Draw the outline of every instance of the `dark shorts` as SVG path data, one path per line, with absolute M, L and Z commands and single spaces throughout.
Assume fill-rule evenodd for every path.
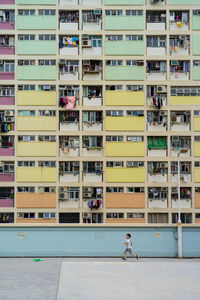
M 132 249 L 131 248 L 127 248 L 127 250 L 126 248 L 124 252 L 127 253 L 127 251 L 130 255 L 132 253 Z

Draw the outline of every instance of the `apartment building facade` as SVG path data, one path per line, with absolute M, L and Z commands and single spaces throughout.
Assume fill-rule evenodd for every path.
M 178 155 L 180 151 L 180 178 L 181 218 L 184 225 L 191 224 L 199 227 L 200 221 L 200 5 L 199 0 L 1 0 L 0 4 L 0 120 L 1 124 L 0 147 L 0 226 L 9 225 L 17 226 L 21 224 L 49 226 L 78 225 L 83 227 L 96 225 L 103 226 L 144 226 L 176 224 L 178 204 Z

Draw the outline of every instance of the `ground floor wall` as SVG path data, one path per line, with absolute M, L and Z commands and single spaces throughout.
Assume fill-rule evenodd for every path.
M 60 228 L 52 227 L 47 228 L 37 227 L 19 227 L 11 228 L 5 227 L 0 229 L 0 257 L 13 256 L 87 256 L 91 257 L 96 256 L 122 256 L 124 248 L 123 242 L 127 232 L 132 234 L 133 240 L 133 250 L 141 256 L 150 257 L 177 257 L 177 228 L 157 227 L 146 228 L 142 227 L 133 228 L 129 227 L 106 227 L 102 228 L 92 227 L 88 228 L 72 227 L 64 227 Z M 183 257 L 200 257 L 200 227 L 185 227 L 183 230 Z

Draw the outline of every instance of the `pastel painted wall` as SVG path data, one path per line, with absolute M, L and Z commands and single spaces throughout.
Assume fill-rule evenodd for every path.
M 139 80 L 144 80 L 144 67 L 142 66 L 106 66 L 105 69 L 105 80 L 128 80 L 126 81 L 132 80 L 136 80 L 141 81 Z
M 200 0 L 169 0 L 169 4 L 172 5 L 198 5 L 200 4 L 199 1 Z
M 106 142 L 106 156 L 121 157 L 143 157 L 145 154 L 145 146 L 144 142 Z
M 130 226 L 114 228 L 110 226 L 99 228 L 91 226 L 83 228 L 77 227 L 71 227 L 55 228 L 52 224 L 51 228 L 35 227 L 25 227 L 19 226 L 15 228 L 3 227 L 0 228 L 0 236 L 1 240 L 0 249 L 0 256 L 92 256 L 121 256 L 124 249 L 123 241 L 127 232 L 130 232 L 134 237 L 134 244 L 135 250 L 140 256 L 161 257 L 177 257 L 177 228 L 161 227 L 144 228 L 142 227 L 134 227 Z M 187 228 L 183 228 L 183 256 L 188 257 L 200 257 L 200 228 L 191 227 Z M 79 242 L 79 247 L 77 247 L 77 239 Z
M 194 200 L 195 198 L 195 207 L 196 209 L 200 209 L 200 193 L 195 193 Z
M 18 15 L 17 18 L 17 29 L 20 30 L 55 30 L 56 28 L 56 16 L 43 16 L 39 15 L 27 16 Z
M 16 171 L 17 177 L 16 181 L 20 183 L 25 182 L 40 182 L 38 183 L 44 182 L 48 183 L 49 182 L 56 182 L 56 168 L 54 167 L 17 167 L 17 173 Z
M 106 208 L 125 208 L 123 209 L 130 208 L 145 208 L 145 194 L 143 193 L 106 193 Z
M 56 142 L 17 142 L 17 156 L 24 157 L 41 157 L 39 156 L 46 157 L 52 157 L 56 156 Z
M 130 91 L 132 92 L 126 91 L 114 91 L 110 90 L 105 92 L 106 105 L 111 106 L 144 106 L 145 101 L 144 98 L 144 92 L 142 91 Z
M 17 72 L 17 76 L 18 80 L 56 80 L 56 66 L 43 66 L 38 65 L 34 66 L 18 66 Z
M 194 142 L 194 156 L 196 157 L 200 157 L 200 142 Z
M 56 91 L 17 91 L 17 99 L 18 105 L 27 106 L 56 106 L 57 100 Z
M 171 96 L 170 99 L 170 104 L 173 105 L 199 105 L 200 103 L 200 96 Z
M 198 34 L 196 34 L 192 36 L 193 48 L 193 55 L 200 55 L 200 35 Z
M 144 117 L 111 117 L 107 116 L 106 119 L 106 131 L 144 131 L 145 127 L 145 122 Z
M 196 167 L 194 169 L 194 182 L 196 183 L 200 183 L 200 168 Z
M 136 55 L 144 55 L 144 41 L 106 41 L 105 44 L 105 55 L 131 55 L 129 56 Z
M 40 116 L 36 116 L 34 117 L 18 117 L 17 120 L 17 130 L 20 131 L 56 131 L 56 127 L 57 125 L 56 121 L 56 117 Z
M 106 174 L 106 182 L 109 183 L 119 183 L 117 182 L 124 183 L 141 183 L 145 182 L 145 168 L 142 167 L 138 168 L 131 168 L 123 167 L 109 168 L 107 167 L 105 172 Z
M 132 31 L 130 30 L 137 31 L 144 30 L 144 17 L 142 16 L 105 16 L 105 30 L 115 31 L 119 30 L 123 30 Z
M 200 30 L 200 16 L 192 16 L 192 29 L 195 30 Z
M 200 117 L 194 117 L 194 131 L 198 131 L 199 133 L 200 129 Z
M 17 208 L 56 208 L 56 193 L 17 193 L 17 205 L 16 203 Z
M 19 4 L 22 5 L 20 4 L 27 5 L 56 5 L 56 0 L 17 0 L 18 6 Z
M 127 5 L 143 5 L 143 0 L 104 0 L 104 5 L 110 5 L 108 6 L 117 5 L 124 5 L 122 6 Z
M 18 55 L 56 55 L 56 51 L 57 47 L 56 41 L 44 41 L 36 40 L 30 41 L 32 40 L 26 41 L 21 41 L 19 40 L 17 44 L 18 47 L 17 52 Z

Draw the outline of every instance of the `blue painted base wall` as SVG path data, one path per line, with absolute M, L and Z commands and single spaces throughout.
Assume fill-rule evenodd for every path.
M 134 246 L 134 251 L 141 256 L 154 257 L 177 257 L 177 228 L 123 228 L 97 228 L 93 227 L 89 228 L 81 228 L 75 227 L 69 228 L 43 228 L 17 227 L 15 228 L 0 228 L 0 256 L 87 256 L 122 256 L 124 248 L 123 242 L 127 232 L 131 233 Z M 200 257 L 200 228 L 183 228 L 183 256 L 188 257 Z

